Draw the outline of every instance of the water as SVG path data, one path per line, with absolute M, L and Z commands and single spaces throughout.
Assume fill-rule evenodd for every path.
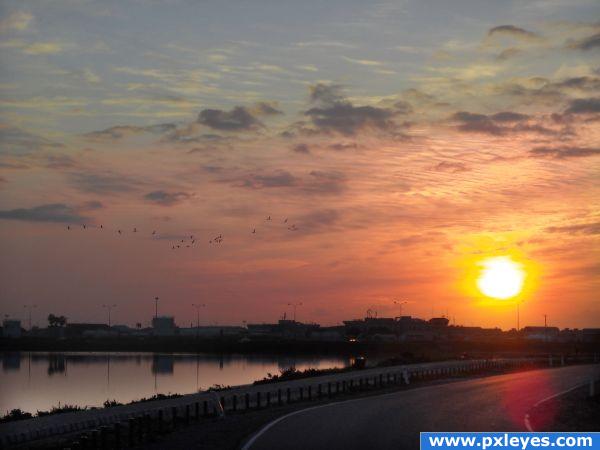
M 218 384 L 231 386 L 250 383 L 264 377 L 269 373 L 278 374 L 280 370 L 294 366 L 298 369 L 344 367 L 350 363 L 349 359 L 335 356 L 293 357 L 269 355 L 242 355 L 186 354 L 99 352 L 0 352 L 2 359 L 2 370 L 0 374 L 0 415 L 16 407 L 34 413 L 38 410 L 48 410 L 57 405 L 100 406 L 108 399 L 124 403 L 161 393 L 192 393 Z

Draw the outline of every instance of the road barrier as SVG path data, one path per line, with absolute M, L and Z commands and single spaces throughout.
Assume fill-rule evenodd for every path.
M 382 389 L 435 379 L 477 374 L 483 372 L 533 368 L 552 364 L 551 360 L 544 358 L 520 358 L 516 359 L 503 359 L 456 361 L 373 368 L 307 378 L 291 381 L 241 386 L 219 392 L 220 396 L 214 391 L 187 395 L 176 398 L 49 416 L 2 424 L 0 428 L 0 449 L 29 446 L 34 440 L 41 444 L 49 440 L 63 440 L 66 445 L 57 448 L 84 449 L 112 449 L 131 448 L 145 442 L 153 442 L 160 436 L 175 430 L 181 425 L 188 425 L 208 418 L 223 417 L 230 412 L 242 412 L 306 401 L 329 399 L 343 394 L 349 395 L 369 390 Z M 590 395 L 595 390 L 593 381 L 590 385 Z

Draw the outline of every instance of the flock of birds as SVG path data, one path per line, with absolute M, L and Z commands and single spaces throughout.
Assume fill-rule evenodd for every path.
M 177 242 L 170 243 L 172 250 L 184 248 L 190 248 L 198 242 L 196 238 L 193 234 L 188 236 L 190 238 L 178 239 Z M 223 235 L 221 232 L 220 234 L 211 238 L 208 242 L 211 245 L 217 245 L 222 243 L 224 239 Z M 281 222 L 286 226 L 288 231 L 293 232 L 297 231 L 298 227 L 294 224 L 288 225 L 288 218 L 286 218 Z M 265 220 L 267 222 L 273 222 L 272 216 L 268 215 Z M 115 229 L 116 233 L 121 235 L 125 232 L 121 229 Z M 85 230 L 91 226 L 82 223 L 81 228 Z M 155 237 L 159 234 L 154 229 L 150 235 Z M 67 225 L 67 230 L 69 231 L 76 227 L 73 225 Z M 257 228 L 253 228 L 250 234 L 255 235 L 257 232 Z M 137 227 L 134 227 L 130 233 L 138 233 Z M 94 227 L 100 229 L 105 229 L 101 223 L 99 226 Z

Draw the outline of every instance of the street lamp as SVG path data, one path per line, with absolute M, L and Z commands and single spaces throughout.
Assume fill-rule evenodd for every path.
M 111 309 L 118 306 L 115 304 L 110 305 L 103 304 L 102 306 L 103 308 L 107 308 L 108 312 L 108 325 L 110 328 L 111 324 Z
M 393 300 L 393 303 L 399 307 L 399 316 L 402 317 L 402 305 L 409 303 L 407 301 L 399 300 Z
M 158 304 L 159 298 L 158 296 L 154 298 L 155 304 L 155 318 L 159 317 L 158 316 Z
M 288 306 L 292 306 L 293 308 L 293 320 L 295 323 L 296 319 L 296 309 L 298 306 L 302 306 L 304 304 L 301 302 L 295 302 L 293 303 L 288 303 Z
M 191 305 L 196 308 L 197 312 L 197 327 L 196 334 L 200 333 L 199 332 L 199 322 L 200 314 L 199 312 L 201 307 L 206 307 L 206 304 L 195 304 L 195 303 Z
M 33 304 L 31 305 L 24 305 L 24 308 L 28 309 L 28 314 L 29 330 L 33 329 L 32 328 L 32 309 L 37 307 L 37 305 Z

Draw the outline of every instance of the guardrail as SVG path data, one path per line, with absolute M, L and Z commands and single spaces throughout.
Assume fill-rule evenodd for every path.
M 552 359 L 542 358 L 503 359 L 458 361 L 373 368 L 307 378 L 292 381 L 240 386 L 219 392 L 213 391 L 187 395 L 177 398 L 62 414 L 2 424 L 0 428 L 0 449 L 18 447 L 38 441 L 71 437 L 70 444 L 57 448 L 90 449 L 130 448 L 140 443 L 154 440 L 160 435 L 176 430 L 180 425 L 233 412 L 251 411 L 270 407 L 322 399 L 420 381 L 471 374 L 492 370 L 520 369 L 552 364 Z M 558 359 L 557 364 L 565 362 Z

